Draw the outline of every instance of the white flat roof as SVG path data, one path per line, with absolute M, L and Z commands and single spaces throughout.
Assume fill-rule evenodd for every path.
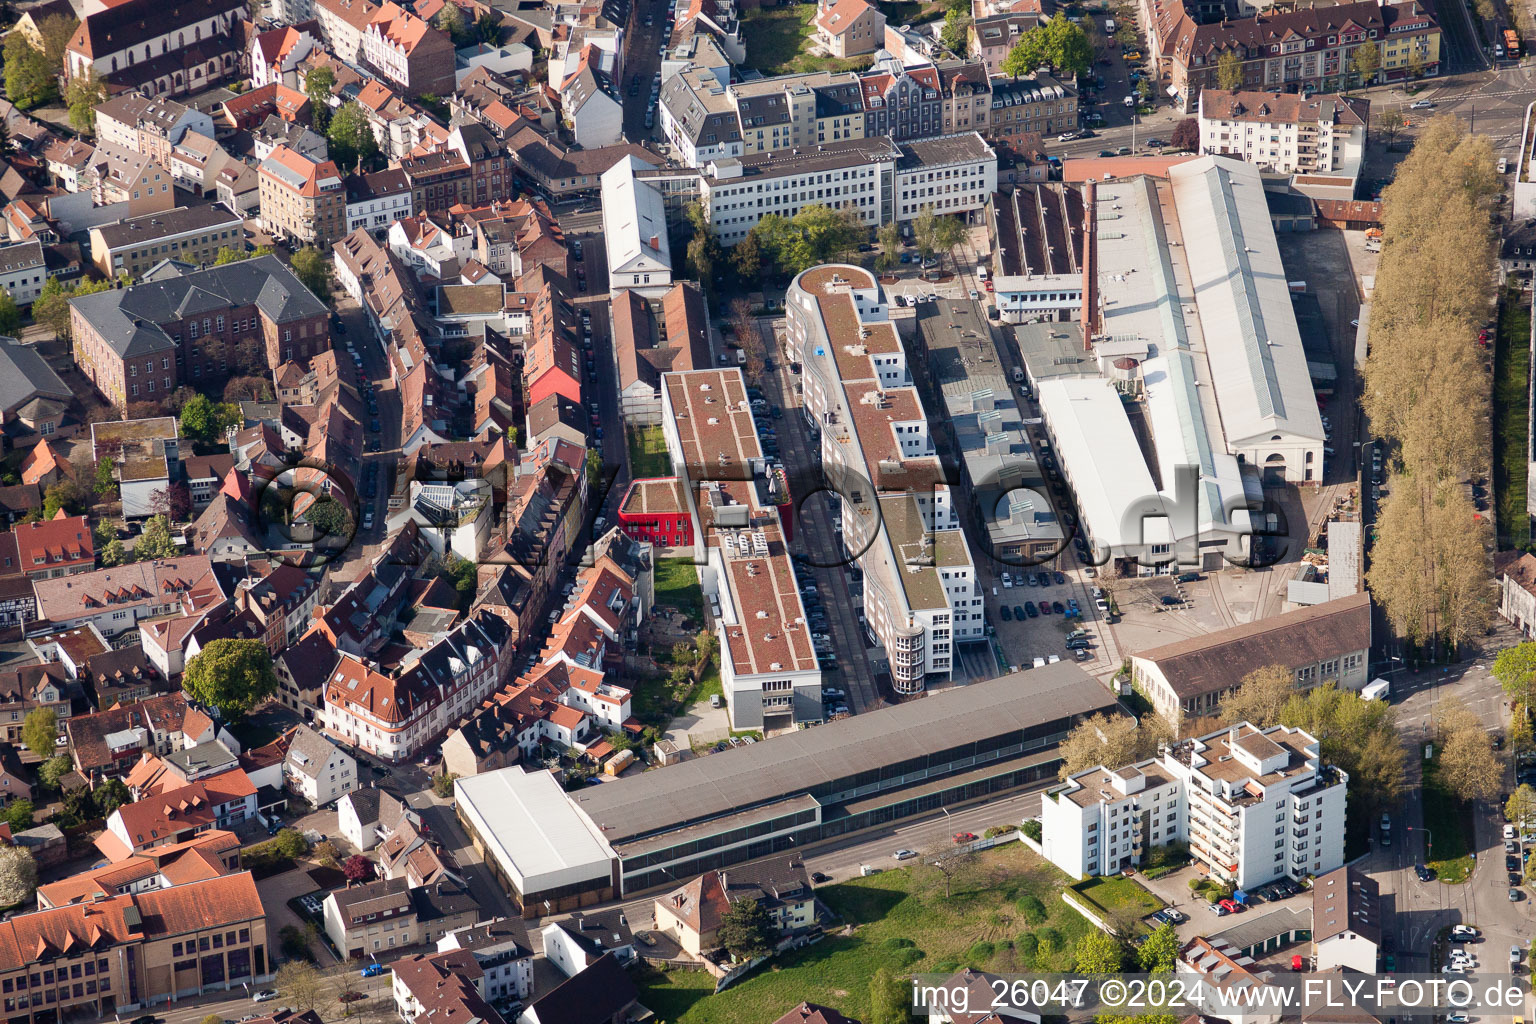
M 1076 494 L 1080 515 L 1095 546 L 1107 545 L 1117 553 L 1129 546 L 1160 542 L 1149 523 L 1145 539 L 1140 530 L 1127 534 L 1123 518 L 1132 503 L 1158 493 L 1117 391 L 1108 381 L 1097 378 L 1060 378 L 1041 381 L 1038 387 L 1039 404 L 1055 442 L 1057 457 Z
M 606 842 L 590 828 L 584 816 L 576 811 L 557 781 L 546 771 L 525 772 L 519 765 L 454 781 L 457 802 L 485 844 L 487 855 L 494 857 L 523 894 L 535 894 L 555 887 L 610 875 L 614 855 Z
M 1288 440 L 1300 438 L 1323 444 L 1324 433 L 1259 170 L 1253 164 L 1225 158 L 1208 157 L 1171 167 L 1169 176 L 1192 280 L 1214 386 L 1226 437 L 1235 448 L 1278 434 Z

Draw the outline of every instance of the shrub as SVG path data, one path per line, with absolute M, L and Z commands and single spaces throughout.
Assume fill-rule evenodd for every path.
M 920 949 L 912 948 L 903 948 L 896 958 L 898 964 L 903 968 L 910 967 L 923 959 L 925 955 Z
M 1032 840 L 1036 842 L 1042 841 L 1042 827 L 1041 822 L 1037 819 L 1031 819 L 1024 822 L 1022 826 L 1023 833 Z
M 1038 953 L 1039 943 L 1035 935 L 1029 932 L 1023 932 L 1015 939 L 1015 947 L 1021 959 L 1026 962 L 1032 962 Z
M 915 947 L 915 943 L 910 939 L 902 937 L 892 937 L 886 939 L 882 944 L 884 949 L 893 950 Z
M 993 943 L 986 941 L 979 941 L 973 944 L 967 952 L 967 958 L 971 965 L 982 965 L 992 958 L 995 952 L 995 947 Z
M 1019 831 L 1019 827 L 1016 823 L 989 827 L 983 834 L 983 838 L 991 838 Z
M 1047 911 L 1042 901 L 1033 895 L 1025 895 L 1017 900 L 1016 907 L 1026 922 L 1032 925 L 1039 925 L 1044 923 L 1047 917 Z

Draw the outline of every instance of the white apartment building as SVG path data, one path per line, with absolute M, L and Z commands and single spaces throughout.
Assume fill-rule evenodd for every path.
M 1244 723 L 1166 748 L 1157 757 L 1112 772 L 1102 766 L 1074 775 L 1042 801 L 1042 847 L 1047 858 L 1074 877 L 1111 874 L 1141 863 L 1148 849 L 1175 841 L 1187 842 L 1192 855 L 1213 877 L 1246 889 L 1280 877 L 1321 876 L 1342 866 L 1348 774 L 1321 762 L 1318 741 L 1302 730 L 1276 726 L 1263 730 Z
M 28 305 L 37 298 L 47 278 L 46 263 L 41 243 L 35 239 L 0 246 L 0 290 L 7 292 L 18 306 Z
M 301 796 L 313 807 L 326 807 L 358 786 L 356 763 L 351 756 L 308 726 L 300 725 L 291 731 L 282 771 L 284 782 L 289 790 Z
M 1202 89 L 1197 113 L 1202 154 L 1234 156 L 1276 173 L 1337 176 L 1355 180 L 1363 163 L 1369 115 L 1369 101 L 1335 94 L 1316 94 L 1306 97 L 1297 94 Z
M 768 213 L 791 217 L 812 204 L 854 208 L 863 223 L 873 230 L 891 217 L 893 184 L 900 151 L 888 137 L 881 136 L 714 160 L 705 165 L 701 182 L 701 198 L 712 229 L 722 244 L 731 245 L 741 240 Z
M 801 273 L 789 287 L 786 301 L 790 356 L 804 363 L 805 413 L 821 434 L 821 457 L 829 481 L 840 495 L 838 529 L 847 550 L 865 572 L 864 612 L 869 633 L 888 651 L 894 686 L 899 693 L 921 693 L 928 677 L 947 678 L 951 672 L 955 644 L 984 640 L 983 600 L 969 549 L 927 425 L 929 421 L 908 370 L 905 353 L 873 275 L 857 266 L 826 265 Z
M 979 133 L 973 131 L 902 143 L 895 170 L 895 215 L 898 222 L 911 221 L 928 207 L 938 214 L 965 215 L 969 220 L 983 211 L 997 190 L 997 156 Z

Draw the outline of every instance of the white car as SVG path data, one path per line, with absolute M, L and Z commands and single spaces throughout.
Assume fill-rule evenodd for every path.
M 271 1000 L 277 998 L 278 992 L 271 990 L 260 990 L 253 994 L 253 1000 L 257 1002 L 262 1002 Z
M 1513 840 L 1516 836 L 1515 826 L 1512 824 L 1504 824 L 1502 834 L 1504 840 Z
M 1517 945 L 1512 945 L 1510 948 L 1509 958 L 1512 965 L 1517 965 L 1521 962 L 1522 956 L 1521 948 Z
M 1014 585 L 1012 577 L 1010 573 L 1005 572 L 1001 574 L 1001 580 L 1002 586 L 1006 589 L 1011 589 Z
M 1432 100 L 1426 99 L 1414 101 L 1408 108 L 1414 110 L 1425 109 L 1434 109 L 1436 105 Z

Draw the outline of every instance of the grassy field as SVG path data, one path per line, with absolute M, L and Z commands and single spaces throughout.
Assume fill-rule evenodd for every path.
M 742 32 L 746 45 L 745 65 L 770 76 L 795 72 L 865 70 L 872 64 L 872 57 L 866 56 L 844 59 L 811 56 L 808 52 L 811 38 L 814 32 L 813 21 L 817 7 L 812 4 L 796 4 L 787 7 L 765 8 L 745 13 L 742 18 Z
M 1438 783 L 1437 761 L 1426 761 L 1423 765 L 1423 813 L 1425 826 L 1429 831 L 1429 852 L 1426 856 L 1426 865 L 1434 870 L 1441 881 L 1454 884 L 1466 881 L 1474 865 L 1467 847 L 1466 837 L 1473 835 L 1473 822 L 1470 807 L 1458 801 Z M 1406 841 L 1400 833 L 1397 841 Z
M 1124 908 L 1139 910 L 1141 917 L 1163 908 L 1164 904 L 1159 898 L 1133 879 L 1121 876 L 1110 876 L 1090 879 L 1072 887 L 1079 895 L 1090 902 L 1108 911 Z
M 1530 542 L 1529 519 L 1525 510 L 1527 486 L 1526 439 L 1528 421 L 1527 392 L 1530 364 L 1530 314 L 1516 294 L 1505 301 L 1498 327 L 1494 366 L 1493 414 L 1495 418 L 1494 438 L 1494 487 L 1497 535 L 1500 549 L 1525 548 Z
M 821 942 L 778 959 L 718 996 L 711 995 L 714 980 L 700 972 L 655 972 L 639 977 L 642 1004 L 655 1011 L 658 1024 L 758 1024 L 774 1020 L 803 1000 L 829 1005 L 853 1017 L 867 1019 L 869 978 L 882 966 L 901 976 L 920 972 L 947 971 L 966 965 L 1002 972 L 1067 969 L 1073 962 L 1073 947 L 1093 926 L 1058 898 L 1067 878 L 1020 843 L 1010 843 L 979 854 L 968 879 L 957 882 L 948 900 L 932 868 L 922 867 L 888 871 L 819 890 L 821 897 L 850 926 L 846 935 L 838 928 Z
M 658 560 L 655 573 L 655 604 L 674 608 L 693 618 L 702 620 L 703 602 L 697 567 L 690 558 L 665 558 Z
M 635 479 L 670 476 L 672 470 L 662 429 L 658 425 L 627 428 L 626 436 L 631 477 Z

